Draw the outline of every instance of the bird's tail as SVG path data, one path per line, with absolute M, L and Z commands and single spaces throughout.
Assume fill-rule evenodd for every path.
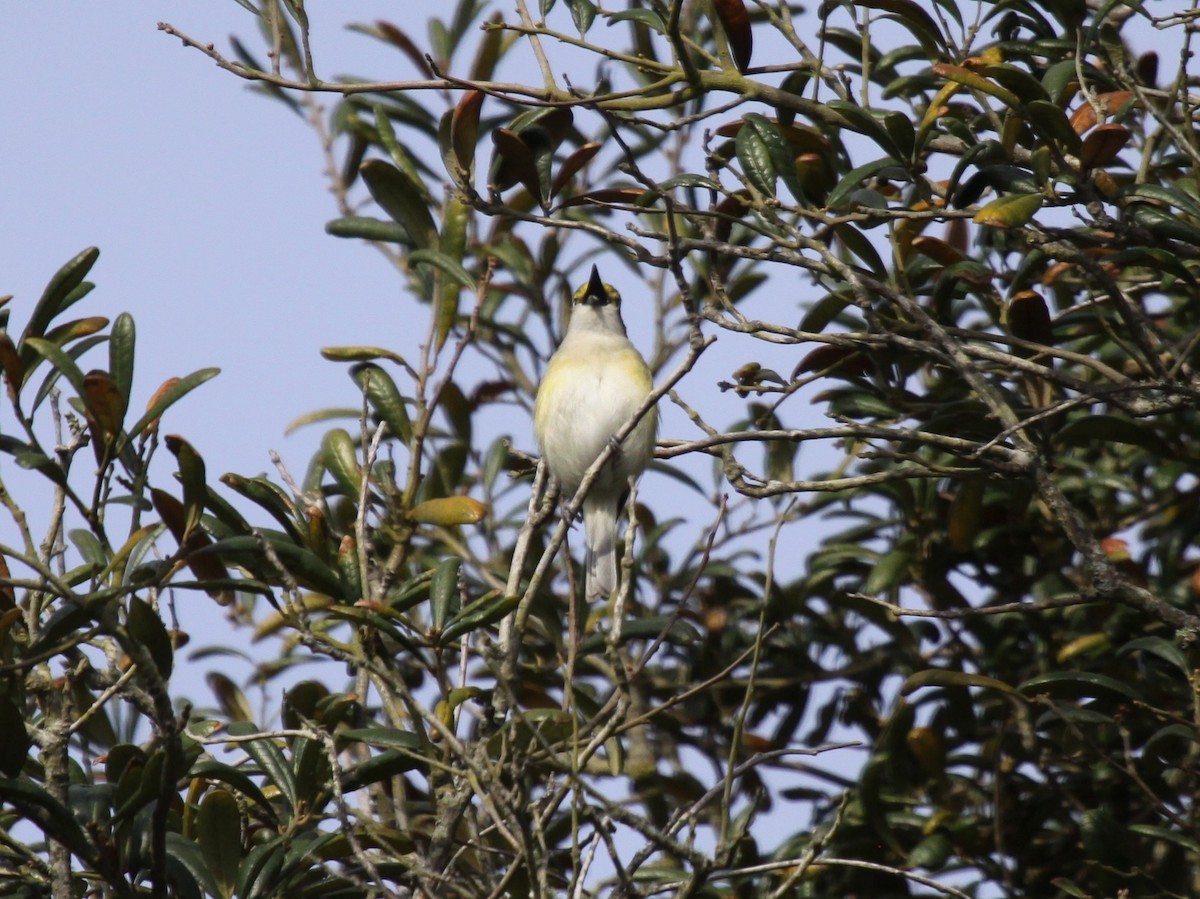
M 590 496 L 584 501 L 583 508 L 587 550 L 586 557 L 586 599 L 590 602 L 597 599 L 608 600 L 617 585 L 617 569 L 615 545 L 617 514 L 616 502 L 613 498 L 602 495 L 594 498 Z

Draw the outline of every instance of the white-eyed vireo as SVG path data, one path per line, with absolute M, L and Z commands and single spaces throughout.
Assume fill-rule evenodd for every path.
M 621 297 L 615 288 L 602 281 L 594 265 L 588 282 L 574 293 L 571 317 L 563 341 L 547 365 L 534 405 L 534 433 L 551 473 L 561 486 L 567 501 L 576 493 L 586 472 L 617 433 L 641 407 L 652 389 L 651 371 L 628 337 L 620 312 Z M 586 600 L 607 599 L 617 587 L 616 526 L 619 503 L 630 478 L 640 475 L 652 458 L 657 424 L 656 410 L 651 408 L 612 454 L 591 485 L 582 506 L 587 545 Z

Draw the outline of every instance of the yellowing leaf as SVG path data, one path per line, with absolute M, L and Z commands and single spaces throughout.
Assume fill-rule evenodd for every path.
M 1061 648 L 1056 656 L 1056 661 L 1060 664 L 1064 664 L 1075 657 L 1083 655 L 1093 655 L 1111 649 L 1111 643 L 1107 635 L 1101 632 L 1097 632 L 1081 636 L 1071 641 Z
M 1043 197 L 1038 194 L 1010 194 L 992 201 L 982 208 L 973 218 L 974 223 L 987 226 L 1004 228 L 1022 226 L 1030 221 L 1043 204 Z
M 446 526 L 451 526 L 477 523 L 483 519 L 487 510 L 486 505 L 471 497 L 465 496 L 454 496 L 429 500 L 419 504 L 410 511 L 409 517 L 413 522 Z
M 969 88 L 989 95 L 997 99 L 1006 106 L 1014 109 L 1020 106 L 1020 98 L 1014 93 L 977 73 L 963 67 L 949 64 L 940 63 L 934 65 L 932 69 L 935 74 Z
M 965 553 L 970 550 L 980 529 L 981 522 L 982 502 L 985 484 L 983 479 L 968 479 L 962 483 L 950 507 L 947 531 L 949 544 L 956 552 Z

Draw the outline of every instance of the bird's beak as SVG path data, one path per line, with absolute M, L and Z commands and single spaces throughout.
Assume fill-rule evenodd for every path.
M 593 264 L 586 292 L 586 298 L 589 305 L 598 306 L 607 304 L 609 299 L 602 280 L 598 271 L 597 267 Z

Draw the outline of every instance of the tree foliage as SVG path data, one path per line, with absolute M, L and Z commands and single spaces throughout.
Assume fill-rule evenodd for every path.
M 1197 594 L 1196 351 L 1200 338 L 1200 154 L 1188 68 L 1195 15 L 1137 2 L 892 0 L 801 7 L 750 0 L 515 3 L 461 2 L 422 37 L 407 22 L 356 26 L 398 52 L 390 81 L 322 81 L 302 2 L 240 0 L 260 25 L 265 51 L 164 30 L 310 120 L 328 158 L 338 211 L 330 235 L 373 242 L 409 288 L 397 331 L 424 333 L 416 356 L 368 345 L 323 350 L 351 374 L 344 425 L 329 428 L 304 476 L 210 478 L 173 404 L 215 372 L 164 383 L 143 415 L 130 408 L 136 340 L 130 317 L 68 319 L 98 253 L 87 249 L 55 275 L 21 331 L 0 334 L 0 365 L 9 397 L 0 449 L 10 460 L 0 494 L 12 524 L 0 546 L 1 859 L 5 895 L 426 896 L 1189 896 L 1198 890 Z M 530 452 L 527 409 L 581 271 L 595 260 L 626 293 L 626 314 L 653 367 L 665 421 L 656 465 L 630 500 L 621 589 L 606 608 L 585 608 L 567 540 L 579 497 L 557 499 Z M 185 635 L 172 626 L 173 602 L 190 592 L 211 598 L 279 651 L 259 672 L 269 682 L 314 659 L 330 661 L 319 679 L 291 680 L 277 722 L 257 720 L 242 687 L 212 672 L 219 711 L 196 711 L 171 687 Z M 162 444 L 176 459 L 177 480 L 153 486 L 151 462 Z

